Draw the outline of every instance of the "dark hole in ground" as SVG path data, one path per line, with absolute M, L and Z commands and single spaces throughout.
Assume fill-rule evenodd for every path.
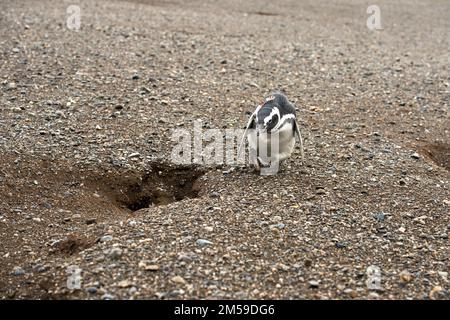
M 136 211 L 143 208 L 146 208 L 153 204 L 155 200 L 148 196 L 145 196 L 141 198 L 132 203 L 129 203 L 126 205 L 128 209 L 133 210 L 131 211 Z
M 109 173 L 90 182 L 97 192 L 105 195 L 120 208 L 128 210 L 135 211 L 152 206 L 166 205 L 176 201 L 180 201 L 187 198 L 193 198 L 197 197 L 200 190 L 197 181 L 205 172 L 205 171 L 193 166 L 175 166 L 167 164 L 157 163 L 151 165 L 149 169 L 145 172 L 133 172 Z
M 450 144 L 442 143 L 432 143 L 424 145 L 419 149 L 421 153 L 432 160 L 433 162 L 449 171 L 450 171 Z

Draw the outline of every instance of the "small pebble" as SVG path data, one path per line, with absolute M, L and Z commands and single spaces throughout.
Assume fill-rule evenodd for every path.
M 17 86 L 14 82 L 10 82 L 9 84 L 8 82 L 7 89 L 8 90 L 13 90 L 17 88 Z
M 211 245 L 214 243 L 208 240 L 202 239 L 198 239 L 196 242 L 196 244 L 202 247 L 207 245 Z
M 320 188 L 316 190 L 316 194 L 318 195 L 322 195 L 327 193 L 326 192 L 325 189 Z
M 123 252 L 120 248 L 115 248 L 111 249 L 108 255 L 111 259 L 118 259 L 122 256 Z
M 180 276 L 175 276 L 171 278 L 171 282 L 178 284 L 185 284 L 186 282 L 186 280 Z
M 114 298 L 114 296 L 110 294 L 105 294 L 100 298 L 103 300 L 113 300 Z
M 123 280 L 118 283 L 118 287 L 123 288 L 127 288 L 133 286 L 133 285 L 130 281 L 126 280 Z
M 88 287 L 86 290 L 88 293 L 93 294 L 97 293 L 98 289 L 95 287 Z
M 285 229 L 283 228 L 285 228 L 285 224 L 281 223 L 276 224 L 272 225 L 271 224 L 271 228 Z
M 376 219 L 376 220 L 380 222 L 385 220 L 386 216 L 384 213 L 377 213 L 372 216 Z
M 107 236 L 104 236 L 100 238 L 100 242 L 103 242 L 101 243 L 105 242 L 110 241 L 114 238 L 110 235 L 105 235 Z
M 26 273 L 23 268 L 16 266 L 18 267 L 14 267 L 13 271 L 13 275 L 16 276 L 21 276 L 25 274 Z
M 433 300 L 435 299 L 437 294 L 439 294 L 442 290 L 443 292 L 443 288 L 440 286 L 434 286 L 432 290 L 431 290 L 429 294 L 429 298 Z
M 336 243 L 335 244 L 336 248 L 341 249 L 345 248 L 348 246 L 344 243 L 338 242 Z
M 399 274 L 401 282 L 406 283 L 410 282 L 412 279 L 412 275 L 406 270 L 404 270 Z

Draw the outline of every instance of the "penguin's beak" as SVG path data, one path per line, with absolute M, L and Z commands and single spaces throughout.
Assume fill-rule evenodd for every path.
M 258 135 L 265 132 L 266 130 L 265 126 L 262 124 L 258 123 L 256 126 L 256 131 Z
M 264 131 L 265 130 L 265 126 L 262 124 L 258 123 L 256 126 L 257 131 L 260 132 Z

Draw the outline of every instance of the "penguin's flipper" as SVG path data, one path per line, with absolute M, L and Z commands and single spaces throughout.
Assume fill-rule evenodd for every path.
M 239 159 L 239 155 L 241 154 L 241 150 L 245 142 L 245 139 L 247 135 L 249 128 L 254 127 L 254 120 L 259 109 L 259 106 L 251 116 L 247 124 L 243 135 L 239 146 L 237 155 Z
M 300 145 L 300 149 L 302 160 L 304 159 L 304 152 L 303 141 L 299 127 L 298 123 L 296 119 L 294 119 L 294 134 L 298 134 L 297 135 L 299 139 Z

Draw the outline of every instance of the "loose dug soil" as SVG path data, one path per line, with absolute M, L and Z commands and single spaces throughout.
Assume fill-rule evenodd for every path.
M 449 73 L 449 1 L 379 0 L 382 30 L 367 29 L 367 1 L 284 0 L 280 1 L 196 0 L 74 1 L 81 9 L 80 30 L 67 28 L 68 1 L 45 0 L 0 1 L 0 299 L 52 298 L 59 299 L 449 299 L 448 252 L 450 193 L 448 144 L 450 140 Z M 170 164 L 174 129 L 191 131 L 198 120 L 204 129 L 242 129 L 257 104 L 274 90 L 281 90 L 297 107 L 298 120 L 305 140 L 306 159 L 302 162 L 298 149 L 282 165 L 281 173 L 263 178 L 247 168 L 175 166 Z M 67 287 L 70 266 L 81 268 L 82 283 L 78 290 Z M 370 270 L 380 270 L 380 288 L 369 288 Z
M 420 148 L 421 153 L 432 160 L 433 162 L 449 171 L 450 171 L 450 144 L 442 143 L 434 143 L 430 144 L 426 144 Z

